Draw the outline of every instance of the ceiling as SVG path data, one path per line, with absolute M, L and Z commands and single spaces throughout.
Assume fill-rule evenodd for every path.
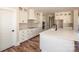
M 46 13 L 51 13 L 63 11 L 71 11 L 75 9 L 79 9 L 79 7 L 30 7 L 28 8 L 33 8 L 37 11 L 40 11 Z

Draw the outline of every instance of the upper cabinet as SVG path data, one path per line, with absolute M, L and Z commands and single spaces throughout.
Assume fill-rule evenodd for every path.
M 19 11 L 18 15 L 19 13 L 19 23 L 27 23 L 28 21 L 28 9 L 20 7 L 19 7 L 18 11 Z
M 55 12 L 55 20 L 63 20 L 63 23 L 72 23 L 72 12 L 71 11 L 68 11 L 64 12 Z
M 29 16 L 28 19 L 31 20 L 35 20 L 36 18 L 35 14 L 35 10 L 34 9 L 30 9 L 28 10 L 29 12 L 28 11 Z
M 39 23 L 40 21 L 40 13 L 39 12 L 35 12 L 35 16 L 36 18 L 34 22 L 35 23 Z
M 18 17 L 19 21 L 18 19 L 19 23 L 34 23 L 32 24 L 40 23 L 41 17 L 41 12 L 38 12 L 34 10 L 36 9 L 29 8 L 19 7 L 18 10 Z

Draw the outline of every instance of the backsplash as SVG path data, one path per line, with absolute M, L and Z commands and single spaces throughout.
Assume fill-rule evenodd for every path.
M 38 24 L 35 20 L 28 20 L 28 22 L 27 26 L 30 27 L 38 27 L 39 22 Z
M 19 23 L 19 30 L 23 29 L 27 29 L 28 27 L 26 23 Z
M 66 27 L 73 27 L 73 23 L 63 23 L 63 26 Z
M 73 29 L 73 24 L 71 23 L 64 23 L 63 25 L 63 29 Z
M 36 23 L 28 23 L 27 26 L 30 27 L 38 27 L 38 24 Z
M 26 29 L 27 29 L 31 27 L 38 27 L 38 24 L 34 23 L 26 23 L 28 24 L 24 23 L 19 23 L 19 30 Z

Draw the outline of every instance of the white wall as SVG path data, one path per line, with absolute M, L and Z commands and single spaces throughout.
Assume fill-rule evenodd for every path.
M 38 19 L 39 21 L 38 27 L 42 27 L 43 15 L 43 13 L 42 12 L 38 13 L 40 14 L 40 19 Z
M 78 10 L 74 10 L 73 13 L 73 17 L 74 23 L 73 27 L 74 25 L 74 30 L 77 31 L 78 29 Z

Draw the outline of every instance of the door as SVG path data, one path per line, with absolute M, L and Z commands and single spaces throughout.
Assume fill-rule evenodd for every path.
M 16 41 L 16 16 L 14 12 L 12 11 L 7 10 L 3 9 L 2 11 L 0 8 L 0 51 L 1 51 L 10 47 L 14 45 Z
M 53 28 L 52 27 L 54 23 L 54 16 L 50 17 L 49 18 L 49 28 Z

